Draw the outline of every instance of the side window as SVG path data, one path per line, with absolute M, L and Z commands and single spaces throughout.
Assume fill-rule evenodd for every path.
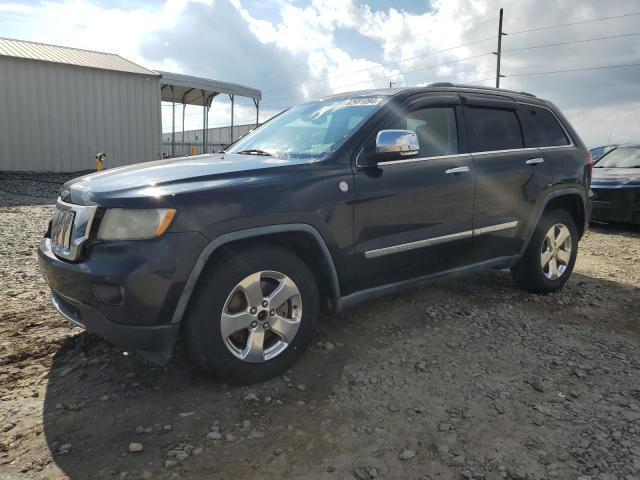
M 514 149 L 525 147 L 523 140 L 520 124 L 515 111 L 503 109 L 480 107 L 465 107 L 465 114 L 466 123 L 469 134 L 470 152 L 477 152 Z
M 420 148 L 419 153 L 419 157 L 428 157 L 457 154 L 459 151 L 456 116 L 454 107 L 428 107 L 412 111 L 403 115 L 397 128 L 411 130 L 417 134 Z
M 539 147 L 568 145 L 570 143 L 563 129 L 553 114 L 547 109 L 530 106 L 526 105 L 522 105 L 520 111 L 526 118 L 524 122 L 524 134 L 527 147 Z

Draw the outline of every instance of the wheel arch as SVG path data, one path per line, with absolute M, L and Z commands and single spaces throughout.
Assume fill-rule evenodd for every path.
M 333 259 L 325 241 L 317 229 L 308 224 L 297 223 L 258 227 L 228 233 L 220 236 L 208 243 L 198 257 L 189 275 L 171 320 L 172 325 L 181 322 L 188 307 L 199 280 L 205 269 L 222 256 L 250 246 L 255 242 L 268 243 L 285 247 L 302 258 L 312 270 L 318 282 L 318 287 L 322 299 L 328 299 L 327 308 L 333 308 L 340 295 L 339 280 Z
M 587 201 L 583 192 L 579 187 L 568 187 L 549 192 L 540 202 L 535 214 L 527 226 L 524 243 L 521 252 L 521 256 L 525 252 L 530 242 L 536 227 L 545 212 L 549 211 L 555 208 L 561 208 L 566 210 L 571 214 L 575 221 L 580 237 L 585 233 L 587 227 L 588 217 Z

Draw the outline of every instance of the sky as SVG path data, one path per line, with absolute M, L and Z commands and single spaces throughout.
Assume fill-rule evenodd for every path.
M 243 84 L 262 90 L 260 122 L 288 107 L 334 93 L 371 88 L 418 86 L 440 81 L 495 86 L 498 13 L 501 6 L 505 9 L 501 88 L 530 92 L 558 104 L 587 145 L 640 140 L 640 0 L 296 0 L 289 2 L 281 0 L 73 0 L 20 2 L 0 0 L 0 36 L 115 53 L 146 67 Z M 209 127 L 229 125 L 230 100 L 221 96 L 215 98 L 209 114 Z M 253 100 L 236 98 L 235 124 L 256 122 Z M 201 107 L 187 107 L 185 129 L 202 128 Z M 163 109 L 163 131 L 171 130 L 171 108 L 166 104 Z M 182 129 L 181 108 L 177 108 L 176 129 Z

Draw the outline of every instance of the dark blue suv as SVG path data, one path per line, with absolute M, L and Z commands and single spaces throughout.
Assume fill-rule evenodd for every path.
M 553 104 L 526 93 L 436 83 L 423 88 L 378 90 L 336 95 L 286 110 L 220 153 L 140 164 L 79 177 L 64 185 L 48 230 L 39 247 L 40 265 L 51 288 L 54 307 L 74 323 L 158 361 L 167 360 L 179 335 L 193 361 L 210 372 L 246 383 L 271 378 L 288 368 L 312 340 L 320 311 L 336 312 L 373 296 L 387 294 L 417 283 L 487 268 L 510 268 L 518 285 L 535 293 L 555 292 L 568 280 L 574 265 L 578 244 L 589 219 L 590 155 L 574 130 Z

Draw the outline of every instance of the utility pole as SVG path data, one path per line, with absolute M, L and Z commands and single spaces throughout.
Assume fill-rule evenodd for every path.
M 496 84 L 496 88 L 500 88 L 500 78 L 505 76 L 500 74 L 501 68 L 501 62 L 502 40 L 502 36 L 508 35 L 502 31 L 503 23 L 503 8 L 500 8 L 499 15 L 498 45 L 497 52 L 492 53 L 497 56 Z

